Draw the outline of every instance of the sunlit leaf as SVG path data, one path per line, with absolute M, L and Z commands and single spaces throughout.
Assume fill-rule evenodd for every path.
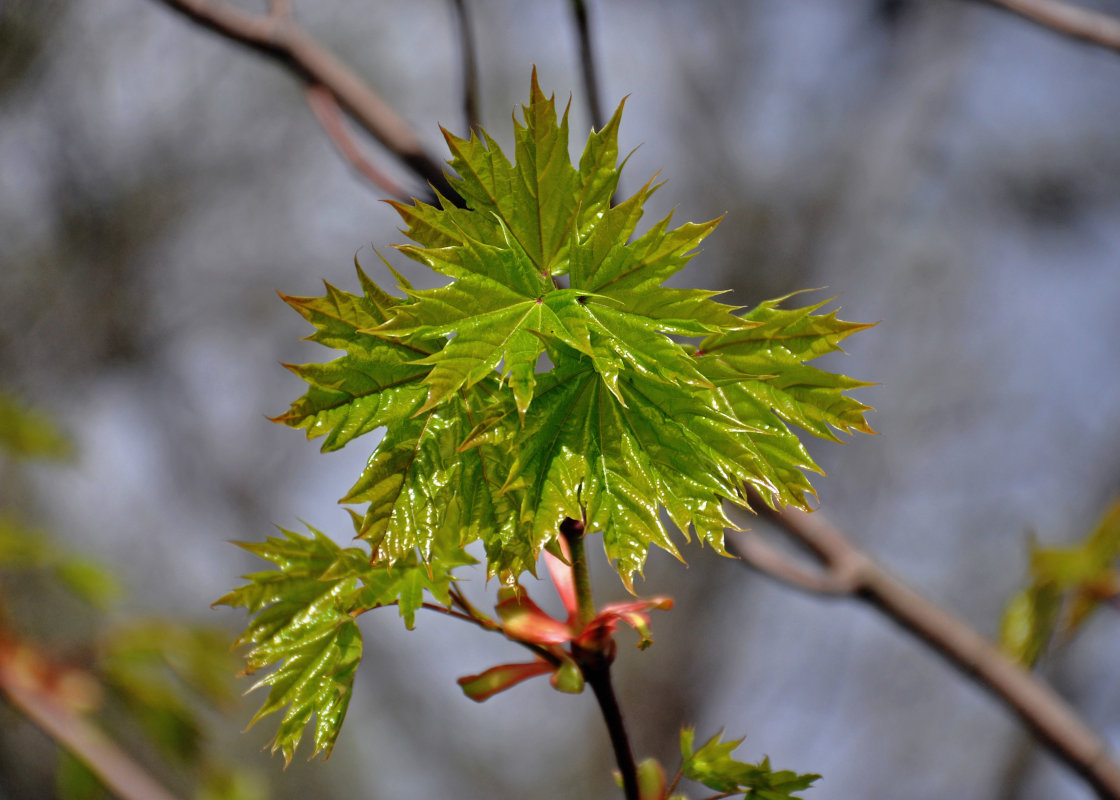
M 533 76 L 530 101 L 516 125 L 512 161 L 485 132 L 463 139 L 444 132 L 451 152 L 452 184 L 467 206 L 394 203 L 412 243 L 398 249 L 451 282 L 418 290 L 398 279 L 404 298 L 390 297 L 362 274 L 362 297 L 329 287 L 324 298 L 287 298 L 317 329 L 311 338 L 346 353 L 332 363 L 292 368 L 312 386 L 279 421 L 326 436 L 325 449 L 341 446 L 362 433 L 384 427 L 384 435 L 344 502 L 368 505 L 357 521 L 358 533 L 373 546 L 375 560 L 391 565 L 414 556 L 431 563 L 435 554 L 483 541 L 490 573 L 511 582 L 532 566 L 565 517 L 585 520 L 589 531 L 602 531 L 604 548 L 628 587 L 654 545 L 679 557 L 678 545 L 662 524 L 662 509 L 687 540 L 691 533 L 722 553 L 726 502 L 745 506 L 748 487 L 771 502 L 805 506 L 813 489 L 805 474 L 819 470 L 789 426 L 834 440 L 838 432 L 867 431 L 866 406 L 846 394 L 867 384 L 807 365 L 865 325 L 843 322 L 817 305 L 790 310 L 771 300 L 745 313 L 716 301 L 716 291 L 665 286 L 688 262 L 717 222 L 672 224 L 668 216 L 640 232 L 643 206 L 657 186 L 650 181 L 617 205 L 619 109 L 602 131 L 592 133 L 577 166 L 568 156 L 569 126 Z
M 276 667 L 253 687 L 269 686 L 268 698 L 249 724 L 275 712 L 284 712 L 272 744 L 290 761 L 308 723 L 314 715 L 314 752 L 330 756 L 349 703 L 355 671 L 362 655 L 362 642 L 355 616 L 381 605 L 398 604 L 409 628 L 427 590 L 438 602 L 448 603 L 449 570 L 470 560 L 465 554 L 445 554 L 436 568 L 413 559 L 389 569 L 370 566 L 368 554 L 360 548 L 342 548 L 314 529 L 310 538 L 286 530 L 262 543 L 240 544 L 245 549 L 273 563 L 278 569 L 244 576 L 249 582 L 218 600 L 217 604 L 246 608 L 254 616 L 237 643 L 253 645 L 246 656 L 246 672 L 252 673 L 270 666 Z

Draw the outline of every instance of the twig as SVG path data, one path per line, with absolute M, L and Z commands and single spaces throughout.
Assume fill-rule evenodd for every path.
M 1091 785 L 1101 799 L 1120 800 L 1120 767 L 1113 761 L 1104 741 L 1049 685 L 1004 655 L 994 644 L 965 623 L 924 598 L 887 573 L 818 513 L 809 514 L 793 509 L 771 510 L 757 493 L 752 491 L 748 500 L 756 510 L 812 552 L 838 582 L 851 582 L 848 594 L 874 606 L 1005 703 L 1044 746 Z M 773 576 L 785 579 L 779 572 Z
M 274 18 L 288 20 L 291 16 L 291 12 L 289 0 L 269 0 L 269 14 Z
M 1120 52 L 1120 19 L 1089 9 L 1056 0 L 988 0 L 990 4 L 1002 7 L 1044 27 L 1107 49 Z
M 35 658 L 28 650 L 10 642 L 0 642 L 0 690 L 13 706 L 93 772 L 110 791 L 124 800 L 175 800 L 168 792 L 96 727 L 57 696 L 57 689 L 39 675 L 29 661 Z
M 466 0 L 452 0 L 452 6 L 455 11 L 460 37 L 463 78 L 463 93 L 464 113 L 468 131 L 477 131 L 481 129 L 479 101 L 477 62 L 475 42 Z
M 622 779 L 623 789 L 626 800 L 640 800 L 637 769 L 624 720 L 613 689 L 610 672 L 615 655 L 615 643 L 613 638 L 607 638 L 602 646 L 584 647 L 572 641 L 571 654 L 579 666 L 587 685 L 591 686 L 604 719 Z M 588 625 L 595 615 L 584 542 L 585 525 L 583 521 L 565 517 L 558 528 L 568 546 L 580 625 Z
M 450 185 L 442 168 L 425 150 L 416 134 L 394 109 L 349 68 L 290 20 L 271 15 L 249 15 L 219 0 L 157 0 L 167 7 L 206 28 L 275 60 L 311 85 L 320 85 L 329 90 L 341 107 L 413 172 L 454 203 L 461 204 L 462 200 Z
M 744 537 L 728 541 L 727 546 L 730 551 L 744 560 L 757 570 L 763 572 L 788 584 L 812 593 L 840 595 L 853 593 L 855 586 L 853 579 L 841 580 L 839 575 L 834 572 L 804 566 L 789 556 L 781 552 L 756 534 L 749 534 Z
M 322 85 L 311 85 L 306 90 L 307 102 L 322 127 L 344 158 L 360 174 L 385 193 L 399 200 L 405 201 L 409 199 L 408 192 L 390 176 L 372 164 L 362 153 L 360 149 L 347 130 L 337 100 L 332 92 Z
M 586 682 L 592 689 L 604 718 L 622 779 L 625 800 L 640 800 L 636 766 L 624 721 L 613 688 L 610 675 L 610 661 L 605 658 L 602 666 L 589 666 L 581 661 L 581 666 Z
M 603 128 L 604 120 L 599 95 L 596 65 L 592 46 L 590 40 L 590 29 L 587 9 L 584 0 L 571 0 L 571 7 L 575 20 L 580 49 L 580 55 L 581 69 L 593 127 L 597 130 Z

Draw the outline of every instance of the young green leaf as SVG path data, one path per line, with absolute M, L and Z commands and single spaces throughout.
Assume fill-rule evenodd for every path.
M 420 382 L 430 370 L 415 363 L 443 345 L 440 340 L 388 336 L 367 331 L 385 323 L 401 300 L 383 293 L 359 268 L 358 274 L 365 293 L 361 296 L 342 291 L 327 283 L 324 297 L 281 297 L 316 328 L 307 339 L 345 352 L 344 356 L 325 364 L 288 365 L 289 369 L 310 384 L 308 392 L 292 404 L 287 412 L 273 419 L 295 428 L 306 428 L 308 438 L 326 435 L 322 448 L 325 452 L 339 449 L 360 435 L 407 418 L 425 393 Z
M 1102 602 L 1120 596 L 1120 568 L 1116 565 L 1120 555 L 1120 500 L 1109 506 L 1086 537 L 1072 546 L 1041 548 L 1032 543 L 1030 565 L 1031 584 L 1013 595 L 1006 606 L 1000 627 L 1000 642 L 1005 651 L 1021 663 L 1029 666 L 1035 663 L 1055 634 L 1073 636 Z
M 767 757 L 756 765 L 738 761 L 732 758 L 731 754 L 743 740 L 723 741 L 721 733 L 715 735 L 698 749 L 694 749 L 694 728 L 684 728 L 681 733 L 680 744 L 683 759 L 682 772 L 688 778 L 702 783 L 712 789 L 731 795 L 742 792 L 745 798 L 757 798 L 761 800 L 799 800 L 794 793 L 808 788 L 821 776 L 814 774 L 800 774 L 790 771 L 772 771 Z
M 558 123 L 553 99 L 545 97 L 533 75 L 530 105 L 524 108 L 525 124 L 516 124 L 515 162 L 511 164 L 491 138 L 463 140 L 445 132 L 459 179 L 453 182 L 471 208 L 395 205 L 408 225 L 407 234 L 418 244 L 401 247 L 402 252 L 455 281 L 440 288 L 408 292 L 410 301 L 381 331 L 435 337 L 454 335 L 447 346 L 423 360 L 434 368 L 424 380 L 429 389 L 425 410 L 446 401 L 460 387 L 469 387 L 490 375 L 501 362 L 521 415 L 533 399 L 536 362 L 548 344 L 563 344 L 592 358 L 607 374 L 634 368 L 665 380 L 707 385 L 686 354 L 666 334 L 703 335 L 737 324 L 728 307 L 712 302 L 712 292 L 663 288 L 664 280 L 681 269 L 715 222 L 669 229 L 667 218 L 635 241 L 629 242 L 651 189 L 648 185 L 626 202 L 611 209 L 610 196 L 617 183 L 617 131 L 621 108 L 604 130 L 592 136 L 577 169 L 569 162 L 567 113 Z M 556 276 L 568 273 L 570 287 L 561 289 Z
M 822 438 L 839 441 L 832 428 L 846 432 L 874 433 L 863 416 L 870 408 L 843 393 L 870 384 L 807 366 L 805 362 L 839 349 L 840 340 L 873 325 L 840 321 L 834 313 L 814 314 L 829 301 L 789 310 L 779 306 L 789 296 L 764 302 L 742 317 L 743 327 L 708 337 L 699 344 L 700 370 L 719 388 L 741 419 L 768 422 L 774 412 L 784 420 Z
M 451 568 L 472 561 L 463 552 L 442 554 L 438 568 L 423 564 L 414 556 L 391 569 L 371 567 L 367 553 L 358 548 L 342 548 L 314 528 L 309 538 L 286 530 L 262 543 L 238 543 L 242 548 L 276 564 L 277 570 L 247 574 L 248 583 L 219 599 L 216 604 L 243 607 L 254 617 L 237 643 L 253 645 L 246 657 L 247 674 L 273 665 L 277 667 L 252 687 L 270 686 L 268 697 L 249 725 L 270 714 L 285 710 L 271 749 L 282 751 L 286 762 L 290 761 L 308 722 L 315 716 L 314 736 L 315 752 L 330 756 L 351 696 L 354 674 L 362 653 L 362 639 L 354 617 L 368 609 L 396 603 L 409 628 L 427 590 L 439 601 L 447 605 Z
M 805 472 L 819 471 L 788 424 L 834 440 L 838 431 L 870 431 L 863 417 L 868 408 L 845 393 L 867 384 L 808 366 L 805 362 L 838 348 L 839 341 L 864 326 L 817 313 L 822 304 L 790 310 L 771 300 L 744 314 L 715 301 L 716 292 L 665 287 L 664 282 L 682 269 L 717 222 L 671 226 L 668 217 L 638 234 L 644 203 L 657 187 L 649 182 L 628 199 L 611 206 L 619 175 L 617 138 L 622 106 L 602 130 L 591 134 L 577 168 L 568 160 L 568 119 L 541 90 L 534 75 L 523 122 L 515 122 L 515 159 L 511 162 L 487 134 L 464 140 L 445 132 L 457 176 L 450 179 L 468 206 L 393 203 L 414 243 L 399 249 L 452 282 L 420 291 L 402 283 L 405 299 L 389 297 L 363 275 L 364 298 L 329 288 L 325 298 L 288 299 L 317 329 L 312 338 L 346 353 L 331 364 L 294 368 L 312 387 L 279 421 L 327 436 L 325 448 L 338 447 L 377 426 L 387 430 L 345 502 L 370 504 L 358 523 L 359 535 L 372 543 L 376 559 L 390 564 L 484 541 L 490 574 L 511 581 L 532 565 L 567 516 L 603 532 L 605 549 L 628 587 L 652 544 L 679 555 L 661 520 L 661 508 L 687 538 L 690 531 L 722 553 L 726 501 L 745 506 L 748 486 L 771 502 L 805 506 L 812 489 Z M 670 337 L 702 338 L 699 350 Z

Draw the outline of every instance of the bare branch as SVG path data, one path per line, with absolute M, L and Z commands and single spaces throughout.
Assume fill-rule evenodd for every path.
M 12 705 L 60 745 L 76 757 L 116 795 L 124 800 L 175 800 L 166 790 L 79 712 L 66 703 L 60 689 L 63 683 L 44 673 L 43 664 L 32 651 L 11 641 L 2 641 L 0 645 L 0 691 Z
M 463 78 L 463 96 L 465 120 L 469 131 L 481 130 L 479 99 L 477 61 L 475 42 L 466 0 L 452 0 L 452 6 L 455 10 L 460 37 Z
M 588 98 L 589 110 L 594 128 L 598 130 L 604 126 L 604 119 L 599 95 L 596 65 L 593 50 L 590 39 L 590 29 L 587 8 L 584 0 L 571 0 L 571 8 L 575 19 L 580 49 L 581 68 L 586 94 Z
M 219 0 L 157 0 L 168 7 L 200 25 L 275 60 L 312 85 L 322 85 L 328 89 L 343 109 L 417 175 L 453 202 L 461 204 L 462 200 L 451 187 L 441 166 L 426 151 L 415 133 L 393 108 L 349 68 L 291 21 L 273 16 L 249 15 Z
M 385 172 L 379 169 L 366 158 L 347 130 L 338 102 L 330 90 L 320 84 L 307 87 L 306 94 L 307 102 L 322 127 L 342 155 L 356 171 L 385 193 L 399 200 L 406 201 L 410 198 L 407 190 Z
M 818 513 L 808 514 L 791 508 L 778 511 L 768 508 L 760 495 L 751 492 L 750 505 L 815 555 L 829 573 L 855 577 L 850 595 L 870 603 L 1005 703 L 1049 750 L 1089 783 L 1101 798 L 1120 800 L 1120 767 L 1112 759 L 1105 742 L 1048 684 L 1007 657 L 992 642 L 968 625 L 921 596 L 886 572 Z
M 1120 52 L 1120 19 L 1099 12 L 1056 0 L 987 0 L 993 5 L 1002 7 L 1040 25 L 1067 35 L 1107 49 Z
M 834 572 L 807 567 L 779 550 L 756 534 L 749 533 L 744 536 L 727 540 L 727 549 L 755 569 L 791 586 L 814 594 L 841 595 L 851 594 L 856 588 L 855 576 L 849 576 L 845 579 Z

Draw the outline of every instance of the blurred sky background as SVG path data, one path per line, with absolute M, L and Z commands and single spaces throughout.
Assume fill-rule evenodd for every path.
M 634 191 L 658 169 L 666 183 L 648 204 L 647 223 L 675 208 L 677 221 L 725 218 L 678 283 L 734 291 L 731 302 L 745 306 L 799 288 L 826 287 L 810 298 L 836 297 L 844 318 L 881 324 L 852 338 L 828 367 L 880 385 L 860 392 L 880 436 L 807 444 L 829 475 L 816 481 L 824 513 L 910 585 L 993 636 L 1004 600 L 1023 579 L 1028 534 L 1056 543 L 1081 537 L 1120 488 L 1120 57 L 1061 37 L 980 3 L 959 0 L 590 0 L 605 108 L 629 95 L 621 133 L 623 151 L 638 147 L 623 172 L 623 192 Z M 346 542 L 353 530 L 336 501 L 349 488 L 375 441 L 324 456 L 302 434 L 268 422 L 304 389 L 279 363 L 321 360 L 327 351 L 299 340 L 308 328 L 274 293 L 317 294 L 323 279 L 355 291 L 354 254 L 378 281 L 389 278 L 372 253 L 404 241 L 396 214 L 339 158 L 307 107 L 300 86 L 273 63 L 183 21 L 154 0 L 0 0 L 0 386 L 53 413 L 78 442 L 75 464 L 37 469 L 22 503 L 69 545 L 110 562 L 132 590 L 133 605 L 240 630 L 244 614 L 208 605 L 261 565 L 228 544 L 309 523 Z M 688 569 L 654 553 L 638 593 L 676 596 L 677 609 L 654 618 L 655 646 L 641 655 L 622 633 L 617 680 L 637 751 L 672 765 L 680 724 L 747 737 L 739 756 L 824 774 L 810 800 L 1078 800 L 1092 795 L 1032 745 L 1000 706 L 880 616 L 856 603 L 804 597 L 697 547 L 687 548 Z M 535 680 L 478 706 L 462 697 L 454 678 L 521 656 L 516 646 L 430 614 L 409 634 L 391 609 L 362 618 L 366 649 L 348 719 L 330 762 L 282 766 L 260 750 L 276 724 L 270 719 L 230 743 L 269 777 L 275 797 L 614 798 L 611 751 L 589 692 L 574 700 Z M 458 44 L 450 0 L 294 0 L 296 18 L 394 105 L 441 159 L 439 124 L 463 133 Z M 512 142 L 511 110 L 526 99 L 534 63 L 544 90 L 572 100 L 573 150 L 590 127 L 566 1 L 468 0 L 478 41 L 483 125 L 504 147 Z M 1120 620 L 1103 613 L 1047 667 L 1058 689 L 1120 748 Z M 5 738 L 0 799 L 24 800 L 42 770 Z M 600 559 L 600 602 L 625 595 Z M 412 186 L 415 180 L 369 142 L 371 156 Z M 261 696 L 218 725 L 239 731 Z M 476 574 L 470 595 L 494 595 Z M 1095 7 L 1120 15 L 1120 2 L 1097 0 Z

